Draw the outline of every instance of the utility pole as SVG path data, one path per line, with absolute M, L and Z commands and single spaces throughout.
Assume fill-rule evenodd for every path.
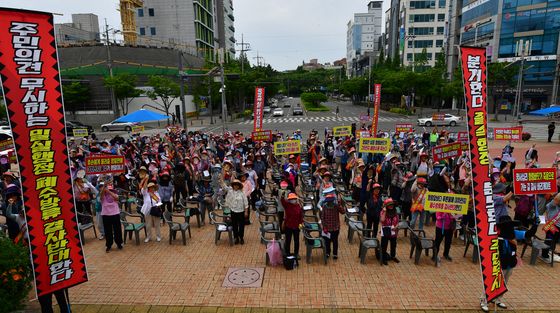
M 106 17 L 105 20 L 105 30 L 106 48 L 107 56 L 106 61 L 109 73 L 109 75 L 112 79 L 113 76 L 112 61 L 110 49 L 109 30 L 109 28 Z M 110 96 L 111 106 L 114 115 L 114 119 L 118 119 L 120 116 L 114 93 L 113 87 L 109 88 L 110 92 Z
M 264 59 L 263 57 L 259 56 L 258 50 L 257 52 L 257 56 L 252 58 L 257 60 L 257 66 L 261 67 L 259 66 L 261 66 L 261 61 L 259 60 Z
M 241 50 L 237 50 L 241 52 L 241 62 L 242 60 L 241 67 L 241 74 L 244 74 L 244 65 L 246 58 L 245 52 L 250 51 L 250 45 L 249 43 L 245 43 L 244 40 L 243 33 L 241 43 L 237 43 L 235 44 L 241 46 Z
M 180 79 L 180 92 L 181 108 L 182 114 L 181 118 L 182 126 L 186 131 L 187 128 L 187 115 L 186 111 L 185 94 L 184 86 L 183 73 L 183 57 L 181 49 L 177 49 L 178 55 L 178 71 Z
M 521 111 L 522 98 L 523 80 L 524 71 L 525 57 L 530 54 L 531 47 L 532 43 L 530 40 L 526 41 L 522 39 L 516 43 L 517 49 L 516 48 L 517 55 L 521 55 L 521 64 L 518 75 L 518 80 L 517 91 L 515 99 L 515 107 L 513 111 L 513 115 L 519 119 Z
M 559 86 L 558 86 L 560 78 L 560 32 L 559 35 L 559 39 L 558 43 L 556 57 L 557 55 L 556 62 L 556 66 L 554 79 L 553 84 L 553 88 L 552 95 L 551 104 L 554 105 L 558 104 L 557 100 L 558 98 L 558 90 Z

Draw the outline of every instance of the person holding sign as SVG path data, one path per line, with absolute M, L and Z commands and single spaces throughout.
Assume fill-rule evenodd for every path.
M 123 248 L 123 241 L 122 230 L 120 220 L 119 198 L 113 186 L 106 183 L 103 183 L 100 187 L 100 192 L 99 196 L 101 203 L 101 213 L 106 243 L 106 251 L 107 253 L 111 250 L 114 240 L 119 250 Z
M 221 184 L 223 189 L 227 191 L 225 199 L 225 206 L 231 210 L 231 219 L 235 240 L 235 244 L 244 244 L 244 238 L 245 218 L 248 217 L 249 204 L 247 198 L 242 189 L 243 185 L 239 180 L 235 179 L 231 182 L 231 187 L 226 185 L 222 179 Z
M 412 198 L 410 227 L 413 229 L 416 229 L 416 221 L 419 217 L 419 222 L 418 229 L 423 230 L 424 221 L 425 217 L 424 206 L 425 202 L 425 198 L 427 190 L 426 186 L 427 182 L 425 178 L 421 177 L 418 177 L 411 187 Z
M 332 251 L 334 260 L 338 259 L 338 239 L 340 231 L 340 221 L 339 214 L 344 214 L 344 210 L 337 200 L 337 196 L 333 187 L 326 189 L 327 193 L 324 195 L 324 199 L 321 203 L 321 209 L 320 216 L 323 228 L 322 231 L 322 235 L 325 240 L 326 250 L 326 258 L 330 257 L 331 249 L 331 242 L 332 244 Z
M 160 196 L 156 189 L 157 185 L 153 182 L 149 182 L 146 187 L 141 190 L 143 197 L 143 205 L 141 209 L 141 213 L 145 216 L 146 224 L 147 235 L 144 242 L 147 243 L 149 242 L 152 235 L 152 229 L 155 228 L 157 242 L 161 242 L 161 229 L 160 225 L 161 219 L 161 208 L 162 204 Z M 157 210 L 160 210 L 158 215 Z

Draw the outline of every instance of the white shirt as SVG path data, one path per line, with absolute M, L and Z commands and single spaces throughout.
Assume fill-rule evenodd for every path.
M 148 216 L 150 212 L 151 207 L 155 206 L 162 205 L 161 200 L 161 198 L 156 190 L 156 192 L 154 192 L 155 197 L 156 195 L 157 201 L 153 199 L 147 189 L 145 188 L 146 189 L 142 189 L 143 201 L 143 205 L 141 209 L 142 214 L 146 216 Z
M 241 189 L 236 191 L 231 186 L 226 186 L 227 194 L 225 198 L 225 206 L 229 208 L 232 212 L 239 213 L 243 213 L 248 206 L 248 202 L 247 198 Z

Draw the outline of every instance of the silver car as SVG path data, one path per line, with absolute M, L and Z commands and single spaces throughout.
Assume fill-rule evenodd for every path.
M 461 121 L 461 117 L 456 116 L 449 114 L 445 114 L 444 119 L 442 120 L 433 120 L 433 117 L 421 118 L 417 119 L 417 124 L 420 126 L 424 126 L 429 127 L 435 125 L 443 125 L 456 126 Z
M 101 129 L 103 132 L 119 130 L 124 131 L 132 131 L 132 127 L 138 125 L 138 123 L 128 122 L 120 122 L 114 121 L 109 123 L 101 125 Z

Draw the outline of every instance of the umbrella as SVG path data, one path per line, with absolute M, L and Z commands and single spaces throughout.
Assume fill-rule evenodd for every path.
M 527 113 L 530 115 L 547 116 L 556 114 L 560 113 L 560 106 L 553 106 L 555 107 L 550 107 L 534 111 Z
M 170 117 L 165 115 L 154 112 L 145 109 L 141 109 L 137 111 L 127 115 L 123 116 L 116 120 L 114 121 L 117 122 L 142 122 L 155 121 L 166 120 L 170 118 Z

